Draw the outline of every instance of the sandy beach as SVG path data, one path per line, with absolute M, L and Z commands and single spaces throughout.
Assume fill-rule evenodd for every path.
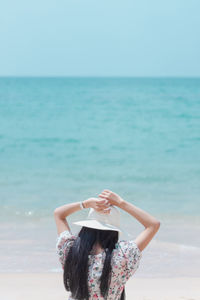
M 0 283 L 1 281 L 0 290 L 1 300 L 42 300 L 46 299 L 51 300 L 59 299 L 60 300 L 66 300 L 68 295 L 64 288 L 62 280 L 62 273 L 14 273 L 0 273 Z M 200 300 L 200 278 L 189 278 L 185 277 L 175 278 L 137 278 L 137 277 L 129 280 L 126 287 L 127 300 L 196 300 Z

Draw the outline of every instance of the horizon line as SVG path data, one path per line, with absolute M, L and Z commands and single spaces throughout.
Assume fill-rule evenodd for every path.
M 200 78 L 200 74 L 199 76 L 173 76 L 175 75 L 165 76 L 162 75 L 158 76 L 138 76 L 132 75 L 134 76 L 125 75 L 127 76 L 121 75 L 87 75 L 89 76 L 83 75 L 0 75 L 0 78 L 72 78 L 76 79 L 80 78 L 82 79 L 103 78 L 117 78 L 115 79 L 122 78 L 120 79 L 125 78 L 146 79 L 189 79 L 198 79 Z

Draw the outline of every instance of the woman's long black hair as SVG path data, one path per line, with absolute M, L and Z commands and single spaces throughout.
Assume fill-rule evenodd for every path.
M 69 250 L 67 257 L 65 261 L 64 268 L 63 279 L 66 290 L 71 292 L 73 298 L 80 300 L 89 300 L 88 281 L 88 257 L 95 243 L 99 243 L 102 248 L 105 249 L 106 255 L 102 272 L 100 279 L 100 288 L 101 294 L 106 300 L 108 293 L 109 287 L 111 279 L 112 270 L 111 261 L 112 256 L 112 252 L 118 240 L 118 232 L 110 230 L 100 230 L 86 227 L 82 227 L 79 233 L 77 238 Z M 124 289 L 121 296 L 121 300 L 125 300 L 125 292 Z

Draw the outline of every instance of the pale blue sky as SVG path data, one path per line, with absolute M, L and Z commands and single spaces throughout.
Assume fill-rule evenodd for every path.
M 15 76 L 141 76 L 200 76 L 200 0 L 170 0 L 166 1 L 154 0 L 120 0 L 69 0 L 39 0 L 29 1 L 21 0 L 15 1 L 8 0 L 1 1 L 0 20 L 0 76 Z

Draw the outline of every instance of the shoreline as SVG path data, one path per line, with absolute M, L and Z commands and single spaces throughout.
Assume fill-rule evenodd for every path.
M 55 299 L 66 300 L 68 295 L 64 288 L 63 282 L 62 273 L 0 273 L 0 277 L 1 285 L 0 290 L 1 298 L 5 300 L 23 300 L 27 299 L 32 300 L 41 300 L 46 299 L 51 300 Z M 165 278 L 138 278 L 137 276 L 133 276 L 126 284 L 126 299 L 129 300 L 181 300 L 200 300 L 200 277 L 194 278 L 187 277 Z
M 55 248 L 57 239 L 57 234 L 55 225 L 50 218 L 36 223 L 30 221 L 18 223 L 10 222 L 1 222 L 2 230 L 0 234 L 1 246 L 0 252 L 1 260 L 1 273 L 56 273 L 62 271 Z M 191 227 L 186 224 L 175 227 L 168 227 L 168 223 L 164 222 L 158 234 L 143 251 L 143 258 L 137 271 L 137 277 L 144 278 L 167 278 L 186 277 L 195 278 L 200 276 L 200 241 L 196 238 L 200 233 L 200 227 Z M 133 224 L 131 236 L 127 235 L 120 238 L 122 239 L 134 239 L 143 228 L 134 219 L 131 224 Z M 76 232 L 77 229 L 70 221 L 72 232 Z M 128 227 L 128 221 L 125 225 Z

